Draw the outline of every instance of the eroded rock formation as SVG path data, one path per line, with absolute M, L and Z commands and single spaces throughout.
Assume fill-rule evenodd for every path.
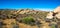
M 50 23 L 54 24 L 57 24 L 58 26 L 58 28 L 60 28 L 60 23 L 59 25 L 60 20 L 60 6 L 59 6 L 51 12 L 49 13 L 48 14 L 46 18 L 46 19 L 50 21 Z M 51 20 L 52 20 L 52 21 L 51 22 Z M 55 22 L 56 23 L 54 23 L 54 22 Z

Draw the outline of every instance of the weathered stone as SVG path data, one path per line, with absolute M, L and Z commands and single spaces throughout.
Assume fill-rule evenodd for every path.
M 55 8 L 53 12 L 56 13 L 58 13 L 56 12 L 60 13 L 60 7 L 59 5 L 56 9 Z
M 52 14 L 53 15 L 52 11 L 51 13 L 50 11 L 47 16 L 46 17 L 46 18 L 51 19 L 53 18 Z
M 45 18 L 55 20 L 55 22 L 53 21 L 51 21 L 52 24 L 56 24 L 56 22 L 59 28 L 60 28 L 60 23 L 59 25 L 60 21 L 60 6 L 58 7 L 52 12 L 48 13 L 47 17 Z M 59 23 L 58 24 L 58 22 L 59 22 Z

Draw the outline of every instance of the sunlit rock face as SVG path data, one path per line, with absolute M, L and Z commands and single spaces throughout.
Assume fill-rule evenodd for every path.
M 56 9 L 55 8 L 53 12 L 56 13 L 60 13 L 60 7 L 59 5 Z
M 58 23 L 57 21 L 58 28 L 60 28 L 60 6 L 58 7 L 53 11 L 56 13 L 57 13 L 56 16 L 58 20 L 57 19 Z
M 59 20 L 60 18 L 60 13 L 59 13 L 57 14 L 56 15 L 56 16 Z
M 45 21 L 48 22 L 50 22 L 52 20 L 53 16 L 52 17 L 53 13 L 51 12 L 50 11 L 46 17 Z
M 60 6 L 58 6 L 53 12 L 58 14 L 54 15 L 59 19 L 60 19 Z
M 51 12 L 48 13 L 46 17 L 46 21 L 51 23 L 48 24 L 55 24 L 56 25 L 57 23 L 57 28 L 60 28 L 60 6 L 59 6 Z M 52 20 L 52 21 L 51 22 L 51 20 Z M 55 28 L 56 28 L 56 27 L 55 26 Z
M 52 15 L 54 14 L 51 12 L 49 12 L 46 18 L 51 19 L 54 17 Z
M 53 19 L 53 17 L 57 17 L 57 19 L 60 19 L 60 7 L 59 5 L 56 9 L 55 8 L 53 12 L 49 12 L 47 16 L 46 15 L 46 19 Z

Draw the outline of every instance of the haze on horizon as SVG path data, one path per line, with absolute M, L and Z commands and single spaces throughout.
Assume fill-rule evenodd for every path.
M 12 8 L 16 9 L 23 8 L 32 8 L 36 9 L 36 7 L 39 11 L 39 9 L 42 10 L 53 10 L 57 7 L 60 6 L 60 0 L 0 0 L 0 9 L 3 8 Z

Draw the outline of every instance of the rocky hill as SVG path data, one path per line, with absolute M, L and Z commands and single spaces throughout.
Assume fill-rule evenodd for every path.
M 16 10 L 8 10 L 10 9 L 3 10 L 5 9 L 2 10 L 1 8 L 0 13 L 0 28 L 26 28 L 24 27 L 29 28 L 39 28 L 40 26 L 42 27 L 40 28 L 45 27 L 45 19 L 48 12 L 44 11 L 39 11 L 26 9 Z M 46 28 L 48 26 L 47 24 Z
M 11 9 L 0 9 L 0 28 L 60 28 L 60 6 L 58 7 L 52 11 L 50 12 L 38 10 L 26 9 L 15 10 L 13 9 L 9 10 Z
M 57 8 L 50 12 L 38 10 L 40 11 L 37 10 L 27 9 L 19 9 L 21 10 L 14 9 L 16 10 L 12 9 L 0 9 L 0 28 L 60 28 L 60 6 L 57 7 Z

